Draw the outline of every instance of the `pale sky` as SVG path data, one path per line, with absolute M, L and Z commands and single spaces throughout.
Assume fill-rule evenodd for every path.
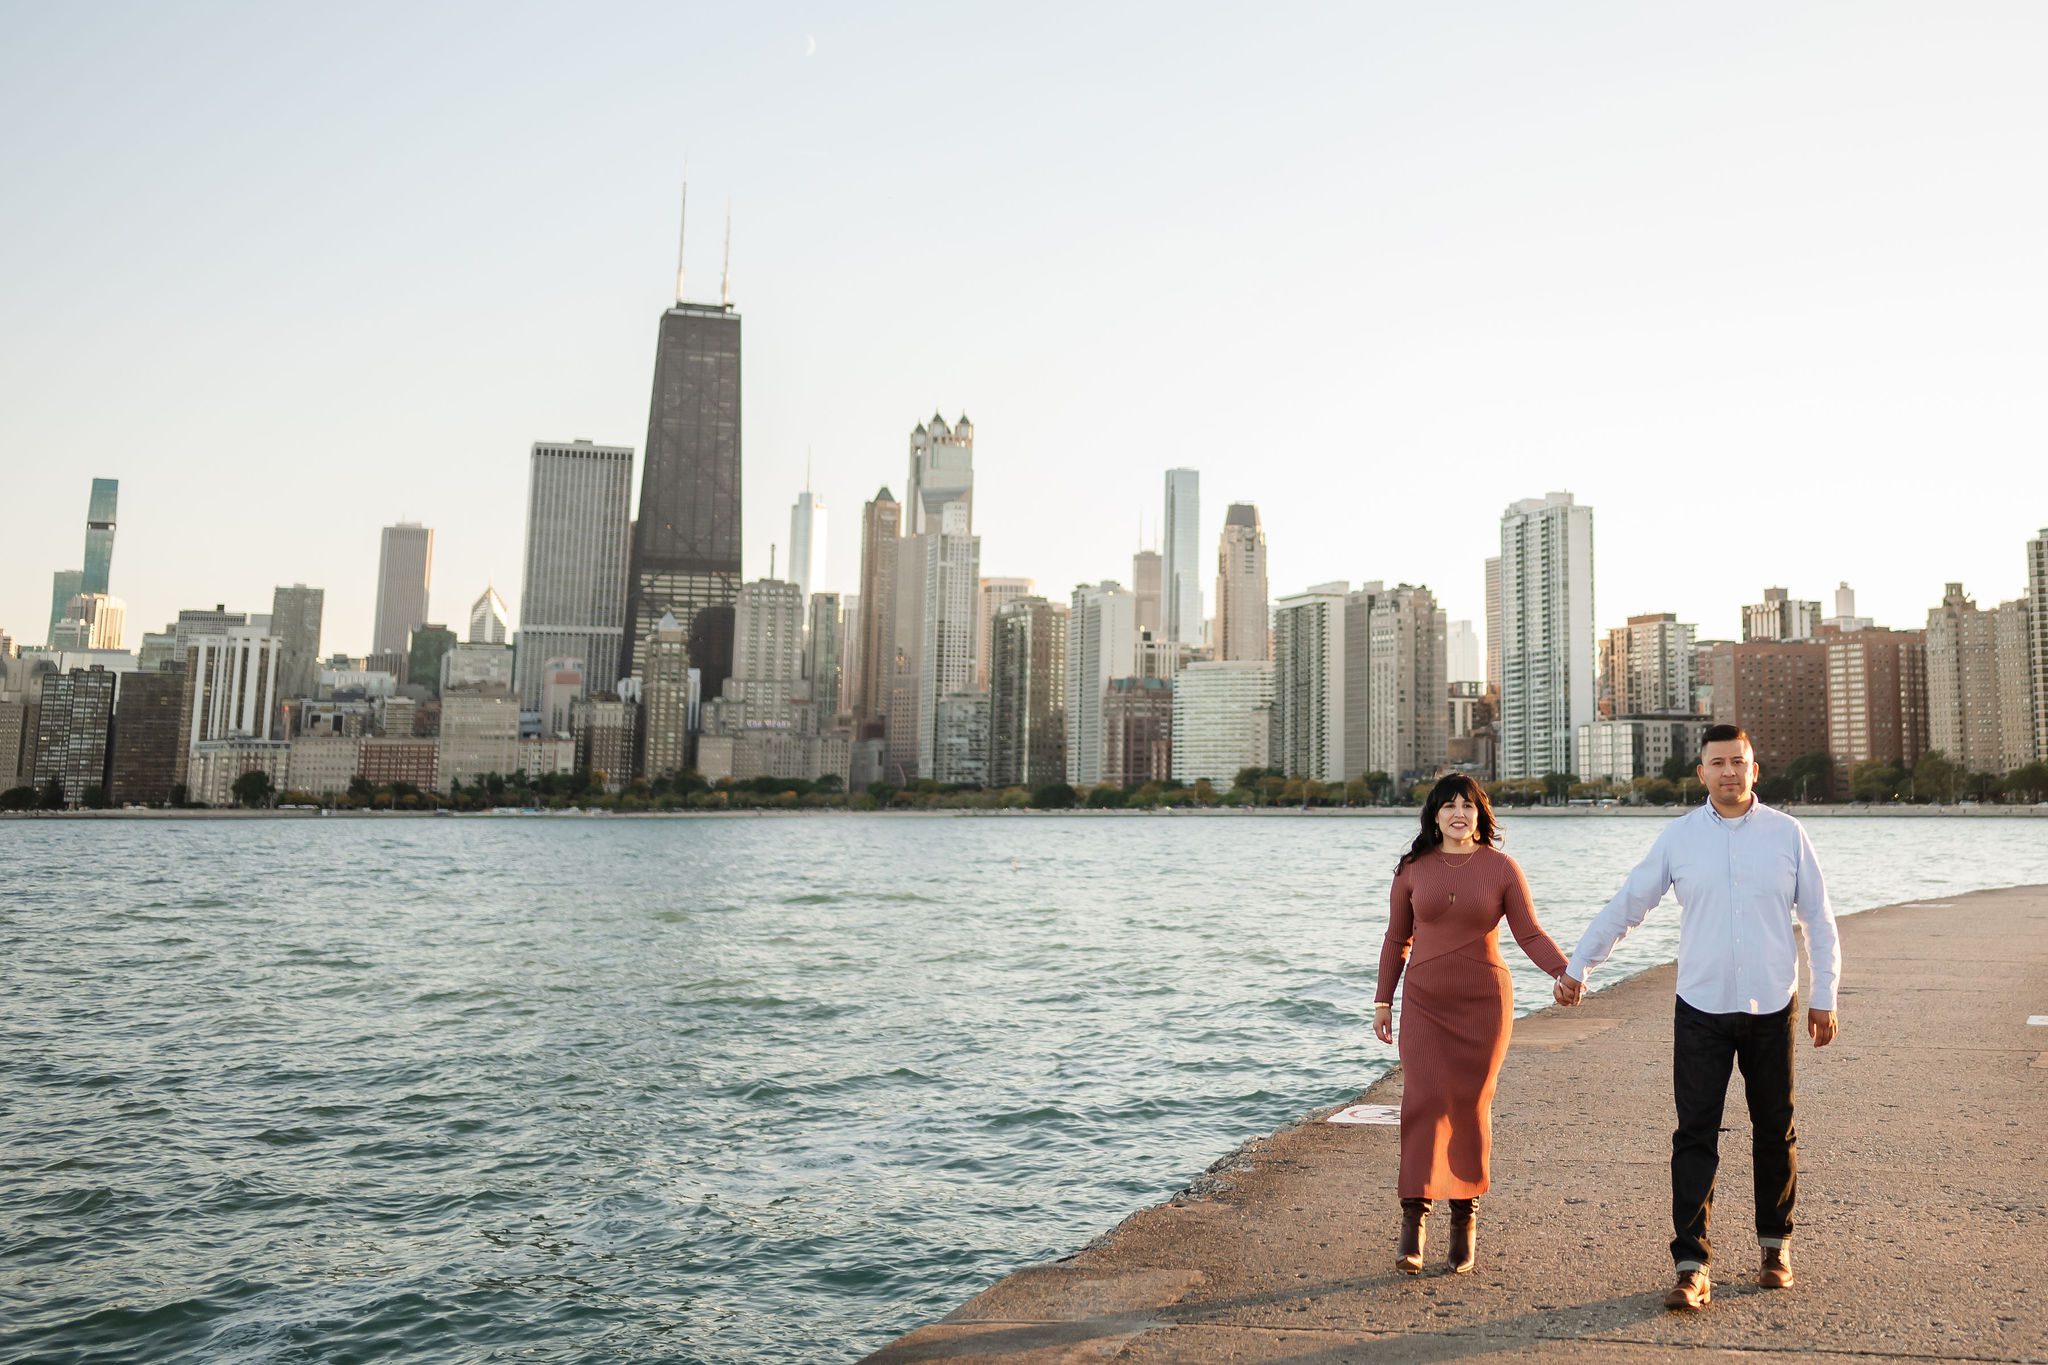
M 1665 609 L 1724 639 L 1767 584 L 1824 602 L 1845 578 L 1879 624 L 1916 627 L 1954 579 L 1988 605 L 2023 590 L 2025 541 L 2048 525 L 2047 9 L 2035 4 L 1514 4 L 1215 7 L 1165 5 L 56 5 L 4 2 L 0 69 L 1 629 L 42 642 L 52 570 L 80 565 L 89 479 L 122 481 L 112 589 L 129 603 L 129 645 L 188 605 L 265 611 L 279 582 L 327 588 L 326 651 L 368 649 L 380 527 L 405 517 L 436 528 L 433 616 L 458 626 L 488 581 L 519 610 L 528 446 L 538 438 L 644 445 L 656 321 L 673 294 L 678 182 L 690 167 L 690 295 L 715 298 L 725 199 L 733 201 L 732 293 L 745 325 L 746 573 L 765 574 L 811 452 L 832 525 L 825 587 L 855 586 L 859 505 L 882 485 L 903 493 L 908 430 L 935 409 L 974 418 L 984 573 L 1027 576 L 1062 600 L 1077 582 L 1129 577 L 1130 552 L 1157 533 L 1166 467 L 1202 471 L 1205 607 L 1213 612 L 1213 549 L 1227 501 L 1260 505 L 1275 597 L 1332 579 L 1426 582 L 1454 618 L 1482 618 L 1482 569 L 1509 501 L 1567 489 L 1595 509 L 1598 624 Z

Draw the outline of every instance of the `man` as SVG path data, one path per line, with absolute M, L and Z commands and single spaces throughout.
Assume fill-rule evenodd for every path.
M 1676 1283 L 1664 1300 L 1667 1308 L 1701 1309 L 1711 1301 L 1709 1223 L 1718 1156 L 1718 1133 L 1733 1065 L 1740 1065 L 1753 1132 L 1756 1225 L 1762 1254 L 1758 1283 L 1767 1289 L 1791 1286 L 1790 1244 L 1796 1190 L 1793 1061 L 1797 950 L 1791 922 L 1794 912 L 1807 928 L 1814 992 L 1806 1026 L 1814 1048 L 1826 1047 L 1838 1033 L 1835 1009 L 1840 970 L 1840 944 L 1817 858 L 1800 822 L 1757 801 L 1753 789 L 1759 771 L 1748 736 L 1734 725 L 1708 727 L 1696 772 L 1710 799 L 1705 805 L 1671 822 L 1610 902 L 1589 924 L 1554 990 L 1559 1004 L 1578 1004 L 1588 975 L 1671 889 L 1682 907 L 1674 1033 L 1674 1088 L 1678 1121 L 1672 1143 L 1671 1176 Z

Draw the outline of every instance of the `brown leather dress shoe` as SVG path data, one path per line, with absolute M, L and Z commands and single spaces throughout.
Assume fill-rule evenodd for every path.
M 1779 1289 L 1791 1287 L 1795 1282 L 1790 1262 L 1788 1247 L 1764 1247 L 1762 1251 L 1758 1283 L 1760 1287 L 1768 1289 Z
M 1711 1301 L 1711 1282 L 1705 1269 L 1690 1269 L 1679 1272 L 1673 1288 L 1668 1291 L 1664 1299 L 1664 1306 L 1668 1309 L 1684 1311 L 1695 1311 L 1706 1307 Z

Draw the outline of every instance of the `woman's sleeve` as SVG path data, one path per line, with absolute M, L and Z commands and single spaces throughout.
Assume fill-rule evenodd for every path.
M 1390 1003 L 1409 953 L 1413 935 L 1412 885 L 1408 868 L 1404 866 L 1395 875 L 1390 896 L 1389 924 L 1380 954 L 1378 982 L 1374 999 L 1376 1003 Z
M 1567 961 L 1557 945 L 1543 929 L 1536 916 L 1528 884 L 1518 863 L 1510 856 L 1506 859 L 1508 874 L 1504 895 L 1505 916 L 1515 940 L 1530 960 L 1549 976 L 1555 977 L 1566 969 Z

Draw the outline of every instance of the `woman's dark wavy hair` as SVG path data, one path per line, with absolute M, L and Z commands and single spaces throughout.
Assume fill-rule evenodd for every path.
M 1463 773 L 1454 773 L 1441 778 L 1431 789 L 1422 809 L 1420 829 L 1411 847 L 1397 863 L 1397 873 L 1411 862 L 1439 848 L 1442 843 L 1442 834 L 1437 823 L 1437 815 L 1442 807 L 1462 793 L 1477 809 L 1477 843 L 1482 846 L 1498 846 L 1504 838 L 1490 803 L 1481 785 L 1472 777 Z

